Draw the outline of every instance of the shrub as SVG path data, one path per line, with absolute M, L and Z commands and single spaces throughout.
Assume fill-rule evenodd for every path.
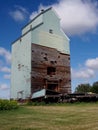
M 18 105 L 16 101 L 12 100 L 13 101 L 8 100 L 4 100 L 0 99 L 0 110 L 6 110 L 17 109 L 18 107 Z

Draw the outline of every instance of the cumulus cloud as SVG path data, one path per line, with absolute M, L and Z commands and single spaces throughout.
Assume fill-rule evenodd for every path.
M 3 99 L 9 99 L 10 97 L 10 88 L 8 84 L 3 83 L 1 84 L 0 85 L 0 98 Z
M 11 74 L 4 74 L 4 79 L 10 79 L 11 78 Z
M 37 13 L 40 13 L 43 8 L 44 10 L 50 7 L 51 6 L 44 6 L 41 4 L 40 3 L 38 10 L 34 12 L 32 12 L 30 16 L 30 20 L 31 20 L 39 14 Z
M 16 5 L 14 10 L 9 12 L 9 15 L 16 21 L 24 21 L 29 13 L 28 12 L 24 7 L 17 5 Z
M 98 27 L 98 10 L 97 5 L 98 7 L 98 2 L 94 2 L 93 0 L 93 2 L 90 0 L 85 1 L 81 0 L 59 0 L 58 3 L 53 4 L 52 7 L 54 8 L 61 19 L 61 25 L 65 33 L 69 35 L 78 35 L 83 34 L 87 32 L 95 32 L 96 30 L 97 25 Z M 34 16 L 39 12 L 34 12 L 30 15 L 30 19 L 34 17 L 32 16 Z M 40 11 L 42 6 L 39 6 L 39 9 Z M 44 6 L 43 6 L 44 8 L 49 8 Z
M 96 70 L 98 70 L 98 56 L 97 58 L 89 59 L 86 61 L 85 65 L 90 68 Z
M 76 78 L 81 79 L 88 79 L 94 77 L 95 73 L 92 69 L 86 68 L 85 69 L 75 70 L 72 69 L 71 74 L 72 74 L 72 78 L 74 79 L 78 79 Z
M 54 8 L 60 17 L 61 19 L 61 24 L 64 30 L 67 34 L 72 35 L 80 34 L 91 31 L 93 30 L 93 31 L 95 30 L 97 25 L 98 25 L 98 11 L 97 7 L 95 3 L 90 1 L 85 1 L 85 2 L 82 0 L 62 0 L 58 3 L 60 4 L 56 4 L 55 3 Z
M 3 63 L 1 59 L 0 60 L 0 65 L 4 64 Z
M 1 67 L 0 70 L 1 72 L 5 72 L 10 73 L 11 71 L 11 69 L 5 66 L 6 67 Z
M 9 89 L 9 86 L 6 84 L 0 84 L 0 88 L 1 90 L 5 90 Z
M 32 20 L 36 15 L 37 17 L 37 15 L 39 11 L 37 12 L 32 12 L 30 16 L 30 20 Z
M 11 69 L 8 67 L 11 62 L 11 53 L 7 50 L 4 48 L 0 47 L 0 59 L 1 57 L 0 64 L 0 72 L 3 72 L 2 75 L 3 78 L 6 79 L 10 79 L 10 75 Z M 3 65 L 7 64 L 6 65 L 6 66 Z M 5 59 L 5 60 L 4 61 L 4 59 Z M 1 88 L 2 88 L 2 87 L 1 86 Z
M 11 53 L 9 51 L 2 47 L 0 47 L 0 56 L 4 57 L 7 63 L 11 63 Z
M 87 59 L 84 63 L 84 65 L 80 66 L 80 68 L 76 70 L 72 69 L 71 70 L 72 78 L 75 79 L 79 78 L 80 79 L 88 79 L 92 78 L 97 74 L 98 70 L 98 57 L 91 59 Z

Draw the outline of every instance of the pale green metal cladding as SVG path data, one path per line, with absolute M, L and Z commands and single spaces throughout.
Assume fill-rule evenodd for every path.
M 23 93 L 23 97 L 24 99 L 30 96 L 31 94 L 31 45 L 32 43 L 48 47 L 55 48 L 59 51 L 65 54 L 69 54 L 70 56 L 69 43 L 69 38 L 65 35 L 60 26 L 60 20 L 55 12 L 52 8 L 50 8 L 42 12 L 36 17 L 27 25 L 22 29 L 22 37 L 12 44 L 12 57 L 11 82 L 11 98 L 15 98 L 14 99 L 21 97 L 18 92 L 22 91 Z M 52 33 L 49 33 L 49 30 L 52 30 Z
M 31 74 L 30 76 L 31 69 L 31 32 L 29 32 L 29 33 L 20 39 L 18 40 L 13 44 L 12 45 L 12 62 L 11 77 L 11 97 L 12 99 L 21 98 L 25 99 L 26 98 L 30 96 L 31 90 Z M 21 91 L 22 93 L 22 94 L 20 93 Z
M 32 38 L 31 36 L 32 43 L 34 43 L 45 46 L 55 48 L 59 51 L 66 54 L 70 54 L 69 43 L 69 39 L 62 30 L 60 26 L 60 20 L 57 16 L 57 15 L 53 9 L 49 9 L 51 10 L 45 11 L 47 12 L 40 14 L 44 17 L 40 17 L 42 18 L 40 23 L 38 27 L 37 27 L 33 30 L 32 31 Z M 52 34 L 48 32 L 50 31 L 48 30 L 52 30 L 53 32 Z

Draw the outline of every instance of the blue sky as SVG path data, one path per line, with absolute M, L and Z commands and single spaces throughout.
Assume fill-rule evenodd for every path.
M 53 7 L 61 19 L 61 27 L 62 27 L 64 31 L 70 39 L 70 45 L 71 63 L 71 67 L 72 87 L 72 91 L 74 91 L 76 86 L 81 83 L 88 83 L 92 84 L 93 82 L 98 81 L 98 1 L 96 0 L 43 0 L 1 0 L 0 9 L 0 98 L 9 98 L 10 96 L 10 88 L 11 58 L 11 43 L 18 38 L 21 34 L 21 28 L 25 25 L 35 16 L 39 13 L 42 8 L 47 8 L 51 6 Z

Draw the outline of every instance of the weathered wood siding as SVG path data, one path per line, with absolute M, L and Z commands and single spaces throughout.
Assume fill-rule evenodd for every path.
M 43 88 L 47 88 L 48 84 L 47 86 L 48 83 L 52 84 L 52 82 L 55 86 L 56 91 L 64 93 L 70 93 L 71 91 L 71 82 L 70 65 L 70 55 L 68 55 L 61 53 L 55 49 L 39 45 L 35 44 L 32 43 L 31 52 L 31 91 L 32 93 L 38 90 Z M 52 67 L 55 68 L 55 72 L 54 72 L 50 74 L 47 73 L 47 69 L 48 67 Z M 57 83 L 57 89 L 56 87 L 55 83 L 56 85 Z

